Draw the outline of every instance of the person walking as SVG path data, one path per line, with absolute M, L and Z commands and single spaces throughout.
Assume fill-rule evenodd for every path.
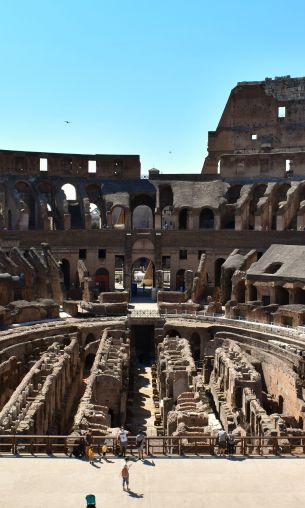
M 137 435 L 136 438 L 136 444 L 138 451 L 138 460 L 144 460 L 144 453 L 145 437 L 146 437 L 144 432 L 141 430 L 140 430 Z
M 127 491 L 129 491 L 129 472 L 130 466 L 128 466 L 127 458 L 126 460 L 125 458 L 125 462 L 121 472 L 122 482 L 122 486 L 124 491 L 126 490 L 125 487 L 125 486 L 127 487 Z
M 122 425 L 119 432 L 118 431 L 118 436 L 117 436 L 120 448 L 120 453 L 122 457 L 125 457 L 126 455 L 126 450 L 128 442 L 128 436 L 129 432 L 127 430 L 126 431 Z

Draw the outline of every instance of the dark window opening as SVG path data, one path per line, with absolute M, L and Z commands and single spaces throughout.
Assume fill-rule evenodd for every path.
M 270 296 L 268 295 L 263 295 L 262 298 L 263 306 L 271 305 L 270 304 Z
M 165 269 L 170 269 L 170 256 L 162 256 L 162 267 L 163 271 Z
M 187 250 L 180 250 L 179 253 L 179 259 L 182 260 L 186 260 L 187 258 Z
M 98 249 L 98 258 L 101 259 L 106 259 L 106 249 Z
M 79 249 L 79 259 L 86 259 L 87 250 L 85 249 Z

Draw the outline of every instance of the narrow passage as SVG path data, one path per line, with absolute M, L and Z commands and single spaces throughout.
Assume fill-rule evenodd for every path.
M 153 401 L 153 392 L 152 383 L 151 366 L 137 362 L 134 364 L 133 377 L 133 383 L 129 393 L 127 413 L 127 421 L 126 425 L 129 431 L 135 436 L 140 429 L 144 430 L 147 436 L 156 436 L 156 430 L 154 425 L 155 415 L 155 407 Z

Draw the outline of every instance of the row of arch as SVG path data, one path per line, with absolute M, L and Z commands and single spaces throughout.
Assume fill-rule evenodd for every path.
M 128 205 L 107 203 L 101 191 L 101 186 L 93 183 L 86 186 L 84 190 L 79 193 L 74 185 L 68 182 L 55 189 L 49 181 L 41 181 L 32 185 L 25 181 L 16 181 L 14 188 L 16 194 L 14 199 L 25 204 L 28 215 L 28 229 L 38 229 L 43 227 L 43 214 L 46 214 L 50 225 L 50 229 L 64 229 L 64 214 L 70 214 L 70 229 L 78 229 L 89 228 L 98 229 L 108 227 L 119 229 L 127 228 L 142 229 L 153 229 L 155 225 L 155 217 L 156 199 L 153 194 L 141 194 L 131 197 Z M 234 185 L 229 188 L 224 196 L 225 200 L 220 208 L 215 209 L 206 206 L 201 209 L 196 223 L 200 229 L 236 229 L 236 204 L 241 196 L 242 185 Z M 192 208 L 186 206 L 177 210 L 173 210 L 173 194 L 171 186 L 159 186 L 159 208 L 161 212 L 161 227 L 165 229 L 193 229 L 194 220 L 192 216 Z M 269 208 L 268 229 L 276 229 L 276 220 L 279 209 L 279 203 L 287 201 L 287 194 L 291 187 L 291 183 L 285 182 L 276 186 L 268 196 Z M 242 229 L 254 229 L 258 203 L 267 190 L 267 183 L 262 183 L 254 186 L 248 196 L 247 217 L 243 222 Z M 4 225 L 9 229 L 15 229 L 14 206 L 6 202 L 4 186 L 0 190 L 4 204 L 3 208 L 7 210 Z M 305 185 L 299 184 L 296 196 L 297 206 L 285 229 L 292 229 L 296 228 L 296 216 L 298 207 L 305 199 Z

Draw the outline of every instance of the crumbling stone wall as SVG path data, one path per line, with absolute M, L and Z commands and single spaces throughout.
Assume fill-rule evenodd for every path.
M 129 375 L 130 345 L 129 341 L 124 332 L 106 329 L 103 333 L 90 374 L 86 381 L 86 389 L 80 401 L 73 425 L 73 433 L 79 433 L 82 431 L 90 429 L 96 434 L 106 435 L 109 427 L 114 426 L 118 426 L 125 423 L 127 395 Z
M 45 434 L 50 432 L 50 426 L 57 411 L 61 411 L 61 417 L 63 420 L 63 404 L 65 401 L 65 410 L 69 411 L 69 405 L 64 398 L 70 385 L 75 381 L 75 377 L 80 366 L 79 345 L 76 336 L 69 338 L 69 344 L 65 346 L 63 343 L 53 343 L 48 349 L 33 366 L 17 388 L 7 404 L 4 407 L 0 414 L 0 430 L 4 433 L 10 433 L 29 434 L 33 433 L 40 434 Z

